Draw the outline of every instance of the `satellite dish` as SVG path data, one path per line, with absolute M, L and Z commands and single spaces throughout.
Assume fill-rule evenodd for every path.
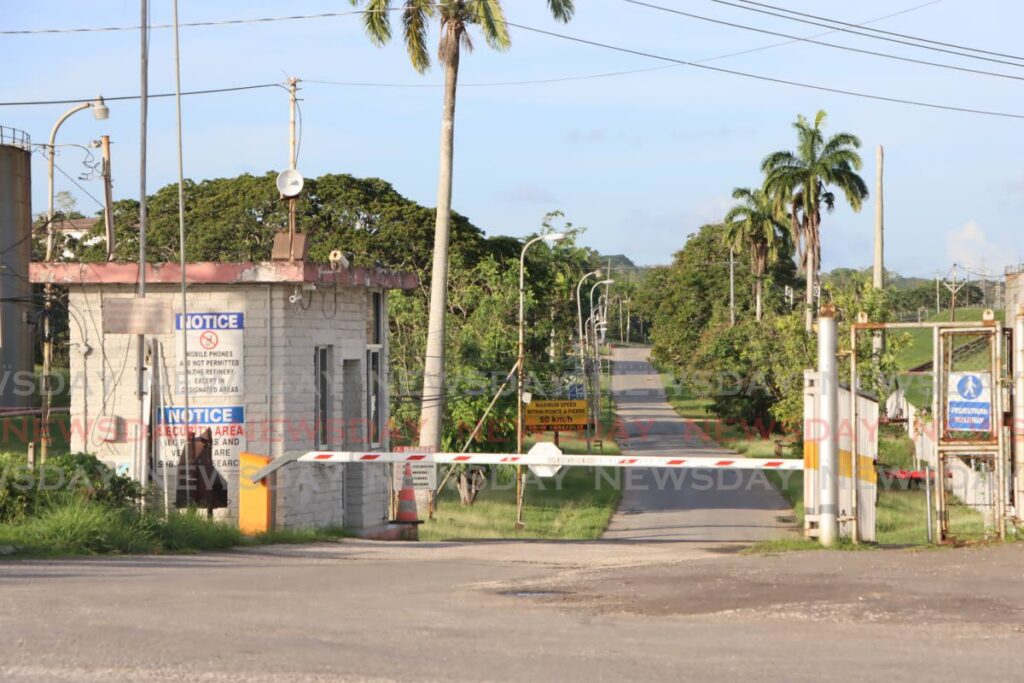
M 297 169 L 287 169 L 279 174 L 276 181 L 276 185 L 282 197 L 287 198 L 292 198 L 298 196 L 302 191 L 304 184 L 304 180 L 302 175 Z

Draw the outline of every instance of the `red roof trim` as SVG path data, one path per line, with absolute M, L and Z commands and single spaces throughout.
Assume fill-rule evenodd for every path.
M 328 267 L 310 263 L 281 261 L 277 262 L 243 263 L 197 262 L 186 265 L 186 276 L 189 284 L 219 284 L 320 283 L 391 289 L 414 289 L 419 283 L 416 274 L 378 269 L 352 268 L 333 270 Z M 61 285 L 113 284 L 135 284 L 138 280 L 138 265 L 133 263 L 55 263 L 33 262 L 28 269 L 32 283 L 47 283 Z M 150 284 L 178 284 L 181 279 L 181 268 L 176 262 L 146 265 L 146 281 Z

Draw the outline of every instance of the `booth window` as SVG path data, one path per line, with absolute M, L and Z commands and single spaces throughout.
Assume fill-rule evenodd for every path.
M 333 382 L 333 347 L 329 345 L 315 347 L 314 354 L 315 392 L 315 448 L 325 449 L 330 447 L 330 440 L 329 427 L 331 419 L 331 402 Z
M 366 385 L 366 403 L 367 437 L 371 447 L 378 447 L 381 443 L 381 432 L 382 428 L 381 419 L 382 412 L 381 405 L 383 394 L 381 387 L 382 382 L 381 373 L 381 351 L 379 347 L 375 348 L 367 348 L 366 357 L 367 378 Z

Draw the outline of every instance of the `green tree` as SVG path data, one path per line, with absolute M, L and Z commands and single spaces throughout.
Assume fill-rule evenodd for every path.
M 765 189 L 772 196 L 779 210 L 788 209 L 793 240 L 800 254 L 800 262 L 806 276 L 805 311 L 805 331 L 811 333 L 814 316 L 814 290 L 820 267 L 820 229 L 822 208 L 831 213 L 834 209 L 836 197 L 831 187 L 841 192 L 854 210 L 859 211 L 868 193 L 867 186 L 857 172 L 863 165 L 857 150 L 861 144 L 860 139 L 851 133 L 841 132 L 826 139 L 823 129 L 827 113 L 818 111 L 812 123 L 800 115 L 794 125 L 798 135 L 796 151 L 782 150 L 768 155 L 762 162 L 762 170 L 765 174 Z
M 773 263 L 777 260 L 781 246 L 786 238 L 786 228 L 778 218 L 778 211 L 769 197 L 762 189 L 734 188 L 732 195 L 740 203 L 730 209 L 724 218 L 726 244 L 737 251 L 749 251 L 752 274 L 754 278 L 755 318 L 760 323 L 762 319 L 762 290 L 764 274 L 769 264 Z
M 501 0 L 401 0 L 401 17 L 404 43 L 413 66 L 419 72 L 425 72 L 430 65 L 427 37 L 429 23 L 435 17 L 439 19 L 440 33 L 438 57 L 445 71 L 444 101 L 441 130 L 439 174 L 425 371 L 424 407 L 421 419 L 421 446 L 436 449 L 441 445 L 444 390 L 445 319 L 448 272 L 449 225 L 451 210 L 455 106 L 459 65 L 462 50 L 472 51 L 473 46 L 469 31 L 472 26 L 479 27 L 488 45 L 497 50 L 507 50 L 511 43 Z M 392 37 L 390 14 L 397 2 L 388 0 L 350 0 L 354 6 L 365 6 L 364 24 L 371 41 L 379 45 L 387 43 Z M 549 8 L 556 19 L 568 22 L 574 11 L 574 0 L 548 0 Z

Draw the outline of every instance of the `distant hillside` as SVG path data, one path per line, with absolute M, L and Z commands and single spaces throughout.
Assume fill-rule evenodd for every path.
M 848 268 L 838 268 L 822 274 L 822 279 L 826 283 L 841 287 L 856 281 L 870 281 L 873 270 L 870 266 L 862 269 Z M 912 289 L 928 284 L 934 281 L 925 278 L 917 277 L 905 277 L 894 271 L 885 270 L 885 284 L 899 291 Z

